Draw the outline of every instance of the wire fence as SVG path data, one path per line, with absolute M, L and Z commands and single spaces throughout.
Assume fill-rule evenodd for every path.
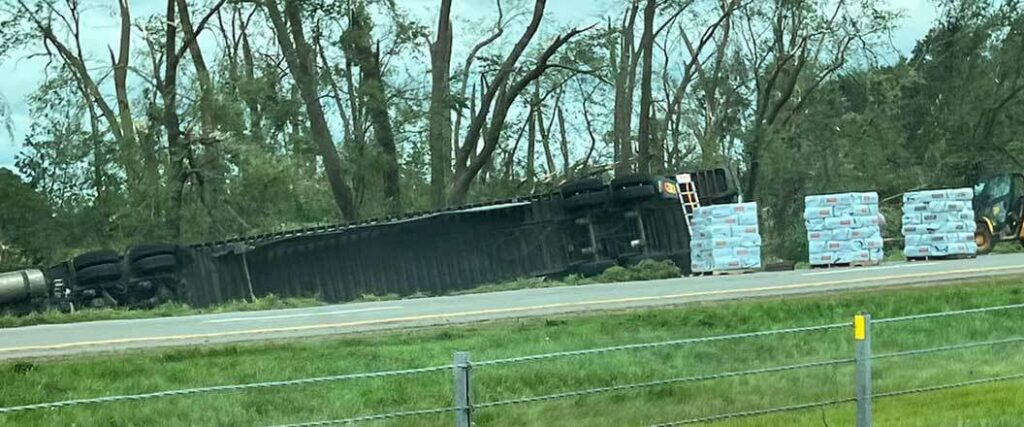
M 651 427 L 662 427 L 708 423 L 730 419 L 760 416 L 855 403 L 857 407 L 857 426 L 871 426 L 871 400 L 888 398 L 1024 379 L 1024 373 L 987 377 L 937 385 L 876 393 L 871 392 L 872 361 L 910 357 L 988 347 L 1024 343 L 1024 336 L 978 341 L 876 354 L 871 353 L 871 325 L 902 323 L 1024 309 L 1024 304 L 1008 305 L 876 319 L 864 314 L 856 315 L 853 322 L 761 331 L 557 352 L 470 362 L 468 353 L 457 353 L 455 362 L 451 365 L 407 369 L 191 388 L 144 393 L 95 397 L 0 407 L 0 415 L 80 406 L 243 391 L 385 378 L 406 377 L 437 373 L 452 373 L 454 406 L 417 409 L 407 409 L 335 419 L 285 424 L 281 426 L 317 426 L 344 425 L 405 418 L 454 414 L 456 427 L 471 427 L 474 412 L 589 396 L 687 384 L 703 383 L 716 380 L 789 372 L 824 367 L 855 366 L 857 383 L 854 395 L 824 400 L 709 415 L 655 424 Z M 486 386 L 473 383 L 471 371 L 475 369 L 631 351 L 635 352 L 769 337 L 851 329 L 853 333 L 856 350 L 854 357 L 838 358 L 800 363 L 652 380 L 477 402 L 471 400 L 471 390 Z

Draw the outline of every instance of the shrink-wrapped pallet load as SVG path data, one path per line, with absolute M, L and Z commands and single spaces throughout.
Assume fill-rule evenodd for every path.
M 968 188 L 933 190 L 905 193 L 903 199 L 902 233 L 905 239 L 904 255 L 909 259 L 957 256 L 974 256 L 977 252 L 977 245 L 974 239 L 976 225 L 972 204 L 973 190 Z
M 808 240 L 809 263 L 813 266 L 855 265 L 874 264 L 881 262 L 884 257 L 883 244 L 880 228 L 881 220 L 878 207 L 879 198 L 877 193 L 848 193 L 806 196 L 804 216 Z
M 739 271 L 757 269 L 761 268 L 761 237 L 759 232 L 756 202 L 735 204 L 718 205 L 696 208 L 691 223 L 691 269 L 696 273 Z

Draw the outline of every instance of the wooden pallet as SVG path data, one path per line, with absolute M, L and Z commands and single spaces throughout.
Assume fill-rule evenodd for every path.
M 953 260 L 974 259 L 977 255 L 967 254 L 952 254 L 954 255 L 936 256 L 910 257 L 905 258 L 909 262 L 932 261 Z
M 758 269 L 739 269 L 737 270 L 724 270 L 714 271 L 713 274 L 714 276 L 737 275 L 752 273 L 759 271 Z
M 778 261 L 780 262 L 764 263 L 762 270 L 766 272 L 789 271 L 794 271 L 797 263 L 790 261 Z
M 760 271 L 759 269 L 737 269 L 735 270 L 720 270 L 708 272 L 696 272 L 692 273 L 692 276 L 715 276 L 738 275 L 752 273 Z
M 838 263 L 828 264 L 810 265 L 810 269 L 823 269 L 842 268 L 863 267 L 867 267 L 880 265 L 881 261 L 868 261 L 864 262 L 860 262 Z

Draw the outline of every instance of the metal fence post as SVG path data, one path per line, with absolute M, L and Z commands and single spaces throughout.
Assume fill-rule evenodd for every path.
M 470 377 L 470 352 L 456 352 L 454 356 L 453 368 L 454 378 L 454 404 L 456 415 L 456 427 L 471 427 L 472 423 L 472 415 Z
M 855 358 L 856 364 L 856 404 L 857 408 L 856 427 L 872 427 L 872 402 L 871 397 L 872 393 L 871 348 L 871 325 L 870 314 L 863 312 L 854 317 L 854 334 L 856 350 Z

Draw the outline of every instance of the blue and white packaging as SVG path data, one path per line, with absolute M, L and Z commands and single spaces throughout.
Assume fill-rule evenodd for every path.
M 831 265 L 849 263 L 878 263 L 883 259 L 882 240 L 880 229 L 881 222 L 878 208 L 879 198 L 875 192 L 848 193 L 806 196 L 804 216 L 808 239 L 809 261 L 811 265 Z M 923 204 L 925 212 L 928 205 Z
M 756 202 L 736 204 L 718 205 L 697 208 L 694 212 L 694 221 L 691 221 L 691 268 L 693 272 L 706 272 L 761 268 L 761 248 L 762 242 L 759 230 Z
M 957 188 L 913 192 L 904 194 L 902 233 L 905 239 L 904 253 L 908 258 L 939 257 L 954 255 L 973 255 L 978 252 L 973 235 L 976 227 L 972 205 L 973 188 Z

